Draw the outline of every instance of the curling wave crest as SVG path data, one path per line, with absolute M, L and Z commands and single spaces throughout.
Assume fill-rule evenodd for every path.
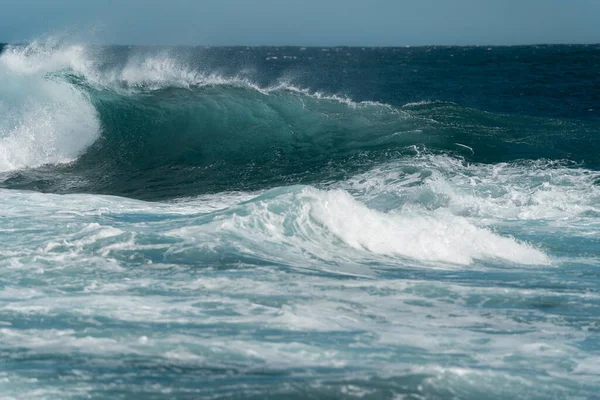
M 0 95 L 0 172 L 50 164 L 66 163 L 72 161 L 100 136 L 100 122 L 95 109 L 86 93 L 61 79 L 46 75 L 62 65 L 64 59 L 71 59 L 73 50 L 59 53 L 51 52 L 47 54 L 46 49 L 35 44 L 25 48 L 17 48 L 9 47 L 0 54 L 0 84 L 2 88 Z

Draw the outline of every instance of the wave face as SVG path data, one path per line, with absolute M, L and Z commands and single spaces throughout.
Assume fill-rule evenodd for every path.
M 142 48 L 69 45 L 49 40 L 0 49 L 0 243 L 0 393 L 11 398 L 406 398 L 410 399 L 485 398 L 590 398 L 598 393 L 600 294 L 600 132 L 598 71 L 600 58 L 599 46 L 488 48 Z

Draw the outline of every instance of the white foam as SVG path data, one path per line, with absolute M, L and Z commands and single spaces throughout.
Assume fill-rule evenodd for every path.
M 325 225 L 327 229 L 353 248 L 364 249 L 380 254 L 394 254 L 425 261 L 437 261 L 461 264 L 469 264 L 475 259 L 499 259 L 515 263 L 530 264 L 547 264 L 550 260 L 542 252 L 514 239 L 500 236 L 486 229 L 476 227 L 466 219 L 441 210 L 427 213 L 417 209 L 408 209 L 396 214 L 382 213 L 368 208 L 344 191 L 336 190 L 316 193 L 316 201 L 312 202 L 311 215 Z

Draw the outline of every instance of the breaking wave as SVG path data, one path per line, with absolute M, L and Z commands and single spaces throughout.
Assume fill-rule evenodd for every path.
M 423 102 L 397 107 L 373 101 L 356 102 L 342 95 L 326 94 L 302 88 L 283 80 L 268 86 L 256 84 L 241 72 L 236 75 L 204 72 L 188 60 L 184 51 L 164 50 L 126 53 L 120 57 L 101 47 L 69 46 L 47 41 L 23 46 L 7 46 L 0 55 L 0 83 L 3 88 L 0 106 L 0 172 L 3 186 L 58 192 L 87 192 L 115 194 L 152 199 L 176 197 L 226 190 L 251 190 L 291 183 L 312 183 L 344 178 L 391 159 L 413 156 L 424 148 L 431 152 L 483 163 L 502 162 L 524 159 L 569 159 L 592 166 L 597 165 L 598 157 L 590 132 L 595 128 L 576 121 L 557 121 L 497 115 L 442 102 Z

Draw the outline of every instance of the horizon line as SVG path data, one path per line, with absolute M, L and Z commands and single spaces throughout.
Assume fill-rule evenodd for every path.
M 225 48 L 273 48 L 281 47 L 308 48 L 314 49 L 315 48 L 413 48 L 436 47 L 456 48 L 463 47 L 486 47 L 490 48 L 495 47 L 521 47 L 544 46 L 600 46 L 600 42 L 575 43 L 563 42 L 537 42 L 522 44 L 418 44 L 412 45 L 408 44 L 388 45 L 309 45 L 287 44 L 276 45 L 274 44 L 248 45 L 240 44 L 224 45 L 192 44 L 130 44 L 108 43 L 97 43 L 75 42 L 69 43 L 68 41 L 64 44 L 99 46 L 122 47 L 182 47 Z M 0 45 L 27 45 L 36 41 L 32 40 L 30 41 L 8 42 L 0 41 Z

